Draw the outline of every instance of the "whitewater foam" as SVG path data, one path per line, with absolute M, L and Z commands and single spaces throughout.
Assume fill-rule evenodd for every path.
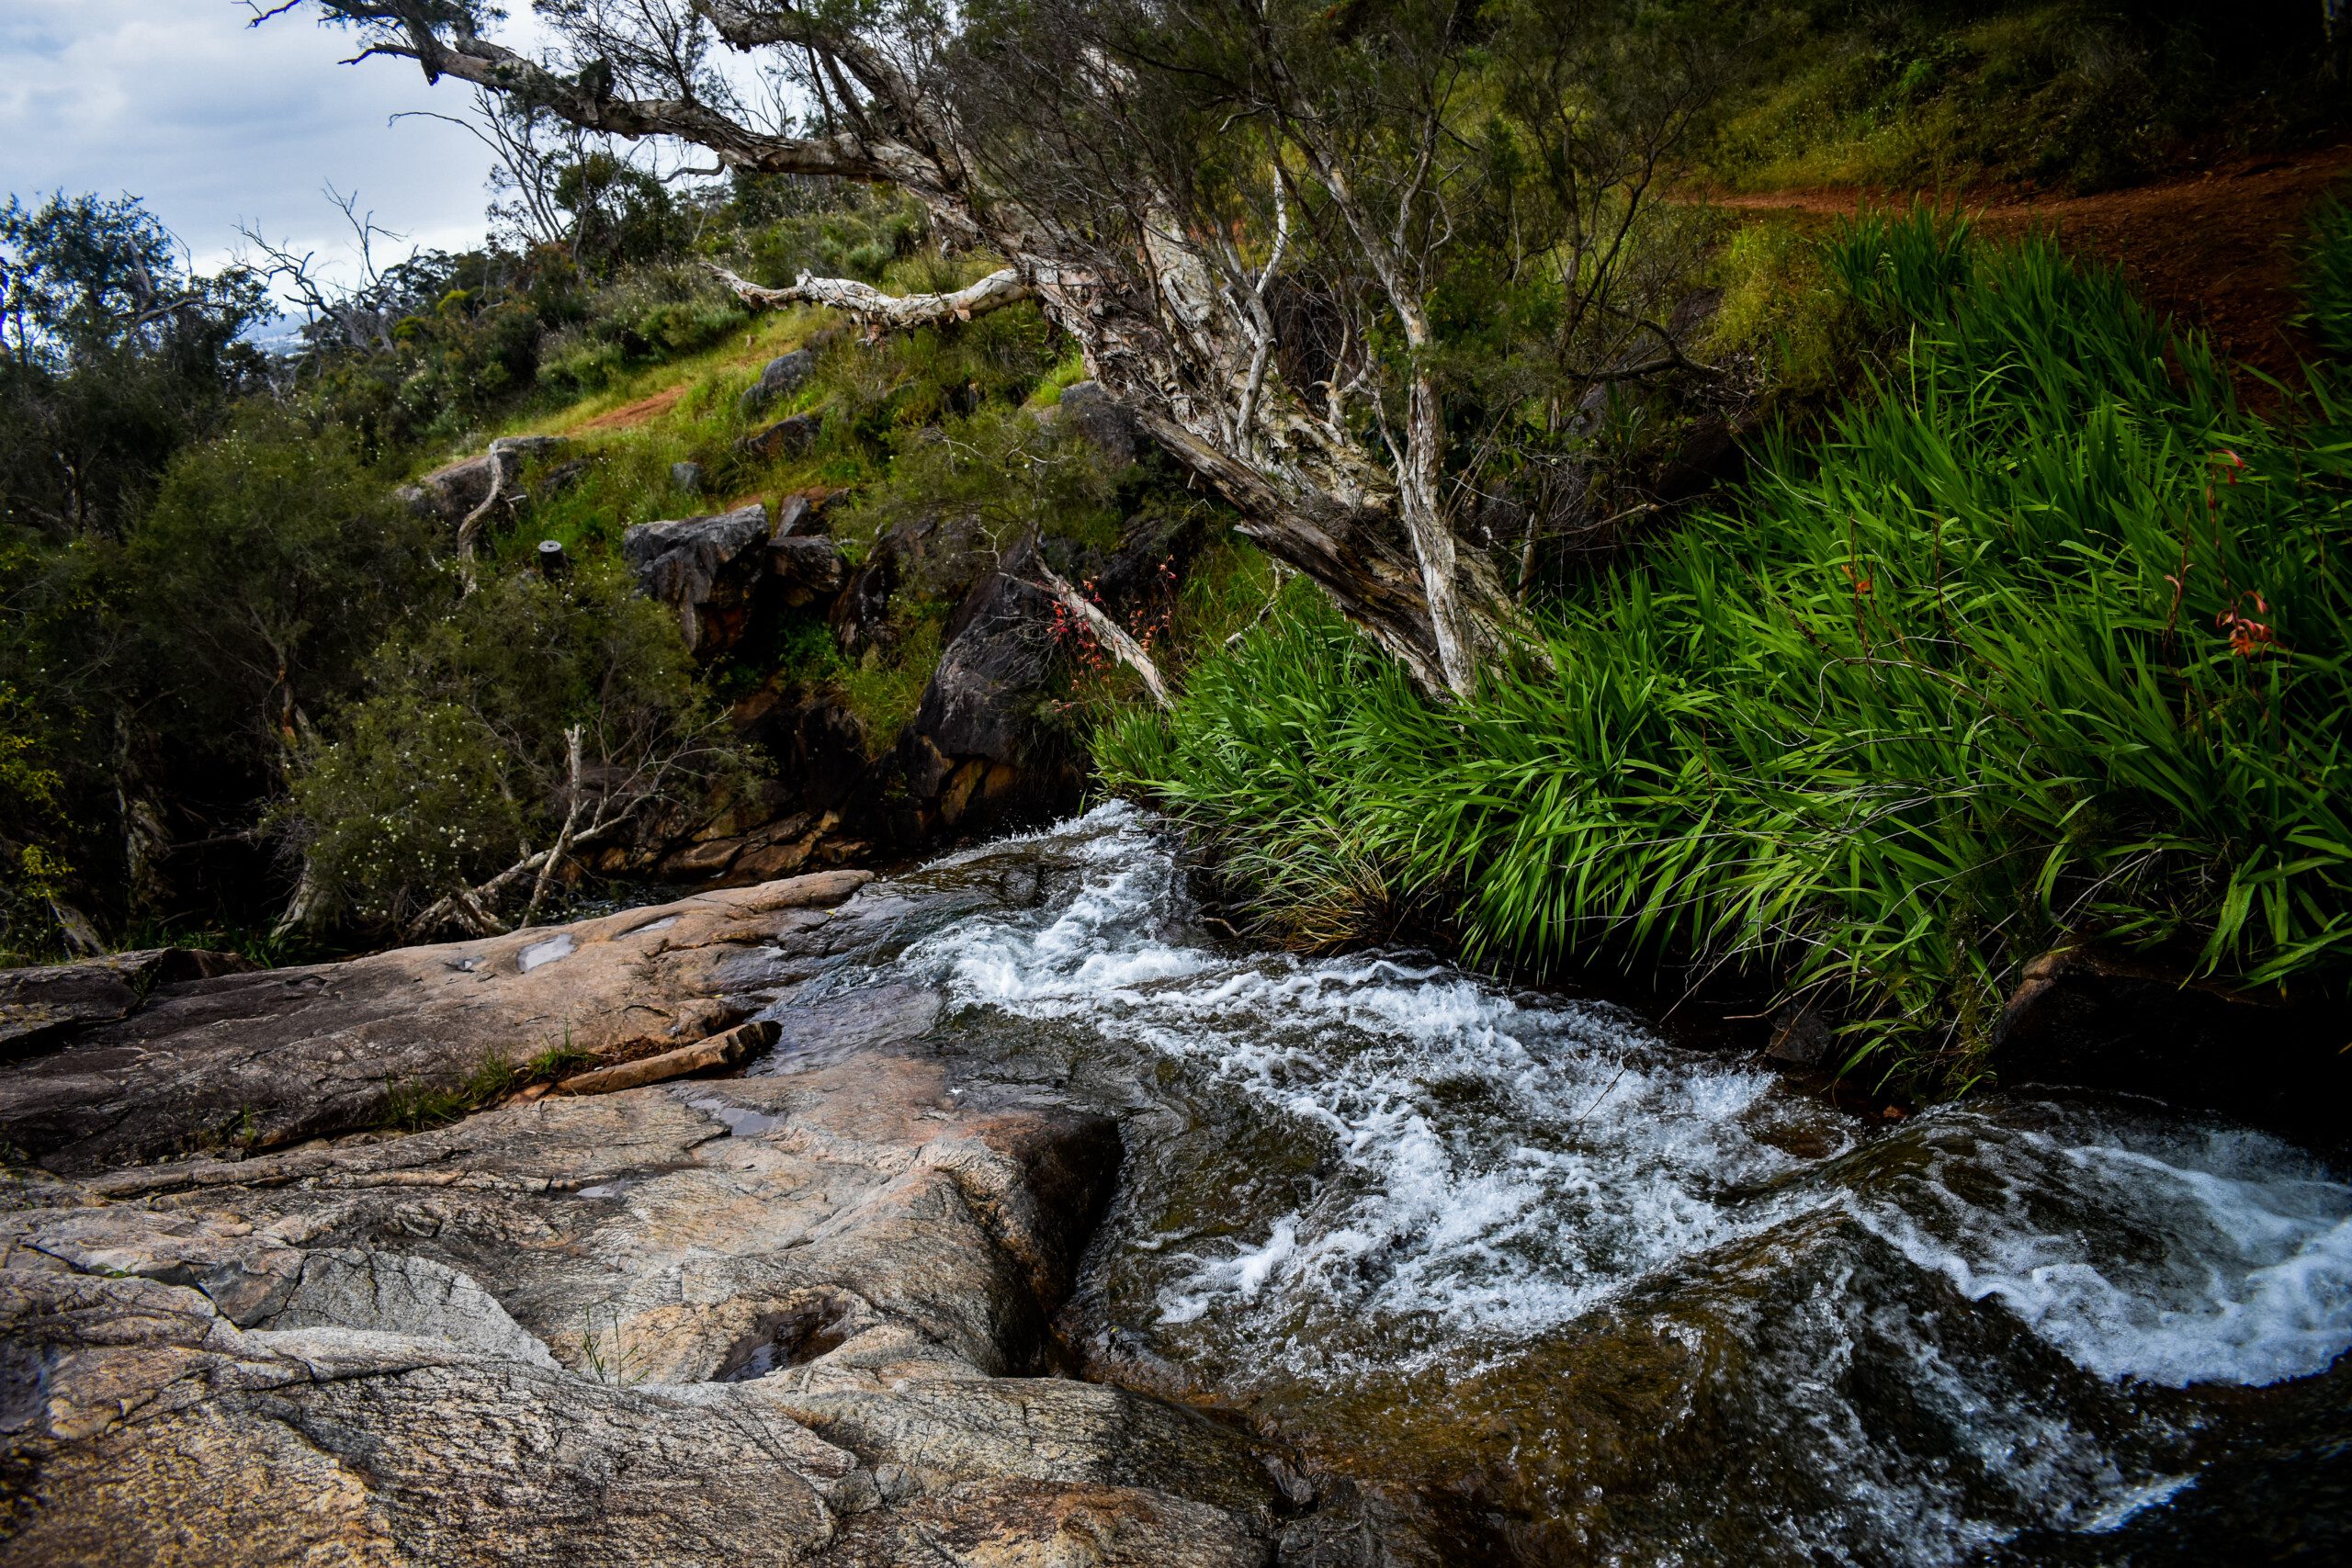
M 1939 1110 L 1890 1127 L 1866 1127 L 1746 1064 L 1673 1050 L 1621 1009 L 1514 990 L 1408 953 L 1306 959 L 1216 942 L 1198 922 L 1177 861 L 1145 814 L 1112 805 L 1072 823 L 940 862 L 956 875 L 1000 855 L 1047 882 L 1035 907 L 981 908 L 912 942 L 884 978 L 944 995 L 948 1023 L 1012 1020 L 1015 1051 L 1096 1056 L 1196 1089 L 1138 1100 L 1181 1128 L 1198 1092 L 1246 1108 L 1233 1142 L 1183 1145 L 1224 1161 L 1236 1195 L 1139 1206 L 1114 1225 L 1128 1296 L 1120 1320 L 1235 1393 L 1292 1380 L 1340 1393 L 1439 1367 L 1449 1382 L 1510 1366 L 1519 1348 L 1622 1322 L 1709 1365 L 1709 1334 L 1731 1334 L 1747 1393 L 1738 1450 L 1764 1510 L 1813 1561 L 1957 1562 L 2028 1527 L 2109 1531 L 2196 1483 L 2188 1431 L 2140 1397 L 2143 1386 L 2257 1385 L 2322 1371 L 2352 1343 L 2352 1190 L 2276 1140 L 2157 1112 L 2001 1100 Z
M 2352 1343 L 2352 1190 L 2294 1165 L 2293 1152 L 2252 1134 L 2212 1134 L 2199 1149 L 2139 1147 L 2119 1128 L 2078 1128 L 2079 1136 L 2001 1126 L 1975 1110 L 1933 1113 L 1902 1132 L 1929 1154 L 1929 1174 L 1860 1190 L 1843 1184 L 1835 1158 L 1860 1136 L 1843 1121 L 1773 1092 L 1775 1079 L 1747 1066 L 1672 1051 L 1618 1009 L 1516 994 L 1447 966 L 1393 956 L 1323 959 L 1218 951 L 1195 929 L 1176 862 L 1142 812 L 1117 803 L 1023 841 L 1052 847 L 1078 872 L 1074 886 L 1039 911 L 975 914 L 913 945 L 900 962 L 962 1006 L 993 1007 L 1017 1018 L 1069 1021 L 1198 1067 L 1327 1143 L 1342 1177 L 1244 1239 L 1157 1238 L 1190 1266 L 1161 1297 L 1161 1321 L 1181 1325 L 1222 1305 L 1286 1321 L 1364 1313 L 1442 1321 L 1453 1338 L 1520 1337 L 1557 1328 L 1665 1269 L 1830 1204 L 1970 1300 L 1998 1304 L 2086 1369 L 2109 1380 L 2262 1383 L 2321 1370 Z M 1771 1141 L 1775 1129 L 1803 1124 L 1818 1152 L 1802 1163 Z M 1966 1200 L 1936 1174 L 1964 1159 Z M 2088 1202 L 2103 1217 L 2090 1227 L 2072 1217 Z

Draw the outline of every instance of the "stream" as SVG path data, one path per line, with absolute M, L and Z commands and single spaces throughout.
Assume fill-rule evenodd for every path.
M 1505 987 L 1419 953 L 1300 958 L 1227 940 L 1201 920 L 1174 839 L 1146 812 L 1116 804 L 1043 832 L 986 845 L 867 890 L 888 931 L 776 1010 L 785 1039 L 753 1072 L 789 1072 L 870 1038 L 919 1038 L 978 1091 L 1057 1098 L 1121 1118 L 1124 1173 L 1060 1325 L 1075 1371 L 1198 1404 L 1296 1446 L 1319 1488 L 1350 1488 L 1398 1562 L 1906 1564 L 2261 1561 L 2295 1544 L 2352 1540 L 2352 1191 L 2342 1170 L 2264 1133 L 2133 1098 L 2016 1091 L 1882 1123 L 1835 1108 L 1752 1061 L 1677 1049 L 1621 1007 Z

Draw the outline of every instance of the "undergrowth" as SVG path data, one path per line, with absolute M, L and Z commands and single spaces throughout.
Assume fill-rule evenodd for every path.
M 1822 259 L 1888 349 L 1869 383 L 1811 447 L 1773 441 L 1746 491 L 1547 610 L 1552 671 L 1499 671 L 1459 707 L 1426 704 L 1311 593 L 1295 593 L 1232 654 L 1198 668 L 1174 716 L 1132 714 L 1098 731 L 1094 750 L 1107 784 L 1160 804 L 1218 850 L 1264 934 L 1311 946 L 1381 936 L 1404 916 L 1454 929 L 1471 955 L 1531 966 L 1647 961 L 1740 971 L 1842 1018 L 1846 1064 L 1914 1092 L 1960 1090 L 1984 1076 L 1990 1027 L 2027 961 L 2057 942 L 2098 938 L 2245 985 L 2342 997 L 2352 970 L 2352 682 L 2347 682 L 2352 407 L 2318 376 L 2292 429 L 2247 417 L 2201 341 L 2175 333 L 2109 273 L 2074 269 L 2042 239 L 1997 248 L 1922 211 L 1847 224 Z M 2320 239 L 2339 258 L 2349 243 L 2339 223 Z

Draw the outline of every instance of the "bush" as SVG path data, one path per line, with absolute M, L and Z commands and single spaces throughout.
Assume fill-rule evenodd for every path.
M 1914 1088 L 1960 1088 L 1973 1079 L 1996 1008 L 2031 956 L 2055 942 L 2097 936 L 2250 985 L 2343 993 L 2352 977 L 2352 777 L 2339 739 L 2352 724 L 2352 588 L 2338 563 L 2352 537 L 2351 411 L 2318 389 L 2307 434 L 2247 419 L 2204 348 L 2147 313 L 2111 274 L 2074 271 L 2042 241 L 1995 251 L 1917 213 L 1849 225 L 1826 257 L 1858 308 L 1905 334 L 1894 362 L 1809 456 L 1779 442 L 1736 509 L 1708 513 L 1555 611 L 1552 674 L 1498 671 L 1473 703 L 1428 707 L 1322 609 L 1300 606 L 1201 673 L 1172 722 L 1131 718 L 1097 743 L 1105 776 L 1199 827 L 1255 882 L 1262 925 L 1296 941 L 1351 940 L 1416 909 L 1454 926 L 1473 953 L 1533 964 L 1649 955 L 1744 967 L 1841 1010 L 1852 1055 Z
M 576 807 L 575 831 L 611 839 L 637 815 L 664 802 L 694 797 L 741 762 L 720 731 L 668 612 L 631 592 L 625 574 L 609 562 L 588 562 L 563 586 L 520 575 L 489 581 L 446 617 L 393 636 L 371 661 L 370 690 L 300 762 L 280 826 L 304 852 L 310 919 L 387 930 L 547 848 Z M 501 890 L 517 901 L 531 886 L 521 879 Z M 572 773 L 574 734 L 582 767 Z
M 230 434 L 185 450 L 169 468 L 155 502 L 134 528 L 120 561 L 115 595 L 147 651 L 153 687 L 165 699 L 145 722 L 193 751 L 273 758 L 333 702 L 355 688 L 359 663 L 398 617 L 425 596 L 433 581 L 430 529 L 388 495 L 337 431 L 316 432 L 266 407 L 250 410 Z

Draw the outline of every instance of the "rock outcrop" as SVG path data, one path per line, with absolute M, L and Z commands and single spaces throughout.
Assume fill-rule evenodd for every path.
M 2230 989 L 2142 955 L 2086 943 L 2055 949 L 2030 961 L 1992 1030 L 1990 1062 L 2006 1084 L 2060 1083 L 2148 1093 L 2218 1110 L 2309 1139 L 2323 1147 L 2341 1147 L 2345 1135 L 2338 1109 L 2352 1088 L 2352 1056 L 2346 1054 L 2342 1015 L 2334 1010 Z M 2264 1068 L 2248 1070 L 2251 1046 L 2258 1046 Z
M 763 547 L 770 536 L 765 505 L 757 502 L 727 513 L 682 520 L 657 521 L 630 526 L 623 536 L 623 558 L 635 573 L 641 591 L 673 608 L 688 649 L 709 658 L 739 641 L 750 618 L 763 572 Z
M 62 964 L 0 972 L 0 1056 L 18 1055 L 72 1031 L 128 1017 L 157 987 L 252 971 L 256 965 L 234 953 L 178 948 L 164 948 L 122 953 Z
M 174 1086 L 250 1085 L 280 1137 L 351 1126 L 367 1108 L 338 1088 L 342 1067 L 462 1057 L 452 1039 L 590 1021 L 613 1035 L 703 1006 L 718 1016 L 876 948 L 910 911 L 885 889 L 827 909 L 861 877 L 807 879 L 542 931 L 295 971 L 162 987 L 137 1011 L 55 1054 L 106 1056 L 112 1073 L 0 1069 L 15 1136 L 36 1098 L 72 1123 L 0 1199 L 0 1384 L 6 1426 L 0 1564 L 673 1563 L 1221 1565 L 1272 1563 L 1311 1498 L 1283 1458 L 1235 1429 L 1137 1393 L 1053 1376 L 1052 1325 L 1120 1157 L 1115 1124 L 1027 1087 L 950 1080 L 944 1060 L 898 1043 L 938 1020 L 936 997 L 894 996 L 874 1009 L 793 1008 L 767 1074 L 546 1097 L 400 1137 L 360 1134 L 237 1158 L 122 1165 L 182 1138 Z
M 1142 435 L 1131 413 L 1097 382 L 1083 379 L 1066 388 L 1060 396 L 1057 419 L 1086 439 L 1111 466 L 1121 468 L 1136 461 L 1141 450 Z
M 493 1055 L 515 1062 L 565 1047 L 600 1060 L 671 1049 L 741 1021 L 812 962 L 829 911 L 870 878 L 863 872 L 832 872 L 698 897 L 563 927 L 392 952 L 339 963 L 215 976 L 157 986 L 129 1016 L 82 1030 L 61 1047 L 0 1073 L 0 1142 L 51 1170 L 76 1171 L 203 1148 L 254 1149 L 361 1128 L 380 1120 L 394 1090 L 458 1084 Z
M 559 455 L 570 446 L 566 437 L 548 435 L 520 435 L 495 438 L 485 454 L 444 465 L 398 492 L 412 509 L 454 528 L 489 496 L 499 455 L 509 455 L 527 461 Z
M 777 401 L 797 392 L 815 369 L 816 355 L 804 347 L 768 360 L 757 380 L 743 393 L 740 400 L 741 416 L 749 421 Z
M 740 440 L 739 449 L 745 457 L 758 461 L 772 462 L 806 452 L 814 445 L 822 429 L 824 418 L 822 412 L 810 412 L 788 417 Z

